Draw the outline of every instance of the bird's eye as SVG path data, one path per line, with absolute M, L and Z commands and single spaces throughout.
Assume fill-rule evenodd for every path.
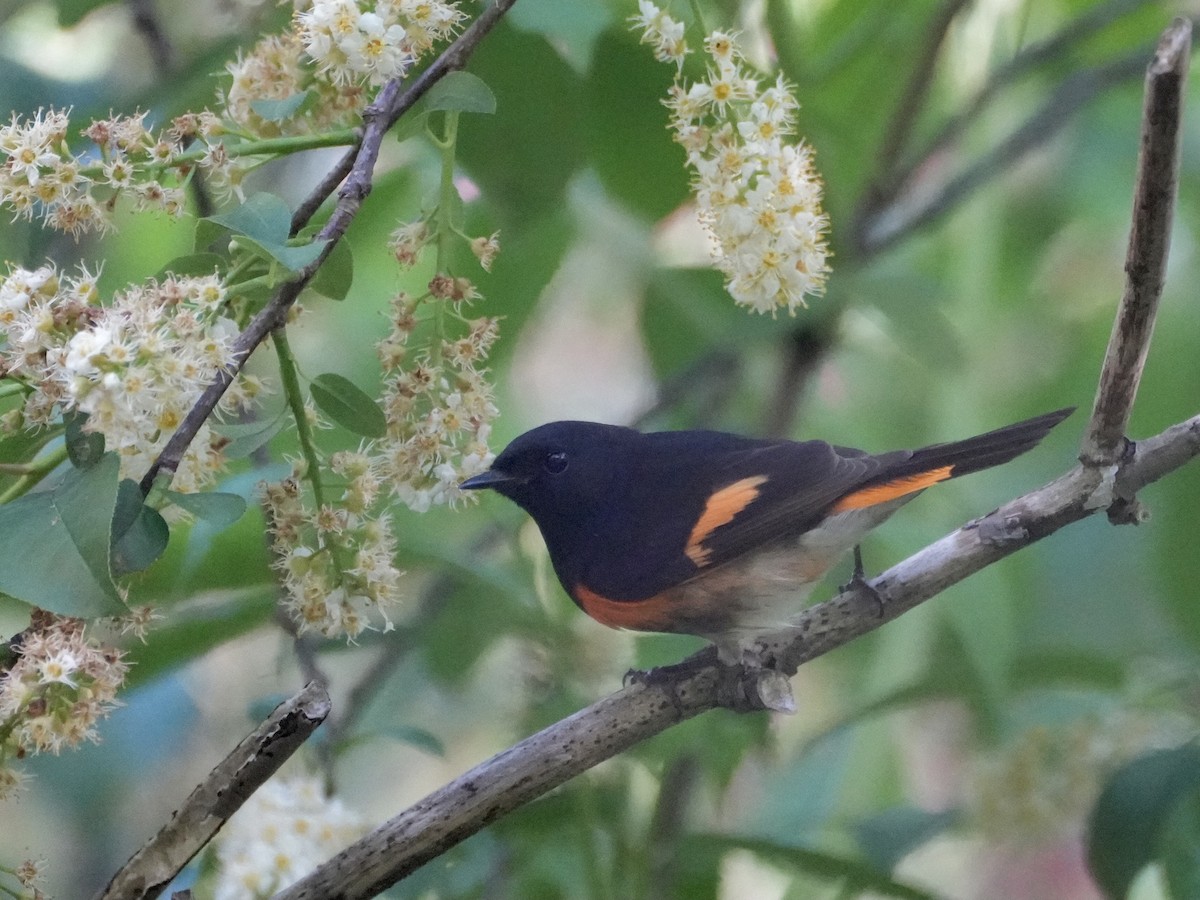
M 567 468 L 568 462 L 568 457 L 566 453 L 561 451 L 556 451 L 547 454 L 543 462 L 545 470 L 551 474 L 558 474 L 562 472 Z

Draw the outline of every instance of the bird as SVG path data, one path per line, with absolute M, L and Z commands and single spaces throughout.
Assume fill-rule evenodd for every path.
M 1051 430 L 1075 410 L 1071 406 L 959 441 L 877 454 L 824 442 L 752 438 L 712 430 L 687 430 L 644 433 L 631 428 L 583 421 L 556 421 L 536 427 L 513 440 L 484 471 L 459 483 L 462 490 L 492 489 L 528 512 L 541 532 L 556 575 L 574 604 L 596 621 L 618 629 L 698 635 L 716 645 L 719 660 L 727 664 L 753 665 L 758 640 L 793 626 L 813 590 L 850 550 L 855 552 L 857 582 L 865 586 L 857 547 L 866 535 L 927 488 L 942 481 L 1000 465 L 1034 448 Z

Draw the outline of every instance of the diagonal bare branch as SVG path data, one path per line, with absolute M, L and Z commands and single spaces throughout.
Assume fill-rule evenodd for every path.
M 924 45 L 917 54 L 917 62 L 885 132 L 877 156 L 877 173 L 867 193 L 867 202 L 873 206 L 892 194 L 897 164 L 904 154 L 919 118 L 920 112 L 933 82 L 941 47 L 950 28 L 958 14 L 968 5 L 969 0 L 945 0 L 927 30 Z
M 865 257 L 881 252 L 915 231 L 942 217 L 983 185 L 993 180 L 1060 132 L 1076 112 L 1093 101 L 1099 94 L 1129 79 L 1143 68 L 1145 55 L 1141 50 L 1122 58 L 1076 73 L 1064 81 L 1053 95 L 1020 127 L 978 160 L 936 189 L 919 196 L 910 191 L 855 223 L 857 252 Z
M 135 853 L 96 896 L 95 900 L 140 900 L 157 896 L 216 833 L 230 816 L 302 745 L 328 715 L 331 700 L 322 685 L 312 682 L 276 708 L 267 719 L 235 748 L 190 795 L 163 828 Z

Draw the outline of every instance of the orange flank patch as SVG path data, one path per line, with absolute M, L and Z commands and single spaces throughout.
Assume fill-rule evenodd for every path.
M 952 465 L 946 465 L 935 469 L 899 478 L 855 491 L 843 497 L 830 508 L 830 513 L 837 513 L 874 506 L 914 493 L 951 477 Z
M 769 479 L 761 475 L 744 478 L 717 491 L 710 496 L 701 515 L 691 532 L 684 553 L 700 568 L 708 563 L 712 551 L 703 546 L 703 542 L 718 528 L 730 522 L 760 495 L 759 487 Z
M 666 630 L 670 619 L 670 603 L 666 594 L 660 594 L 641 601 L 617 601 L 602 596 L 592 591 L 582 584 L 577 584 L 574 591 L 575 598 L 585 613 L 598 622 L 609 627 L 645 631 Z

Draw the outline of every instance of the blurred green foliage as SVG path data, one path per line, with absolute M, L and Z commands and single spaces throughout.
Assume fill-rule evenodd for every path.
M 779 65 L 798 88 L 800 133 L 818 152 L 836 254 L 827 294 L 792 319 L 736 311 L 715 274 L 685 245 L 688 181 L 661 102 L 672 75 L 625 26 L 633 2 L 522 0 L 467 66 L 495 94 L 496 114 L 462 119 L 460 173 L 479 190 L 465 205 L 470 234 L 500 230 L 503 250 L 491 275 L 479 275 L 480 311 L 505 317 L 493 371 L 502 406 L 496 446 L 549 416 L 587 418 L 604 409 L 658 427 L 700 426 L 831 440 L 879 451 L 964 436 L 1071 403 L 1082 409 L 1033 454 L 922 497 L 868 542 L 868 568 L 880 569 L 1072 465 L 1118 300 L 1139 131 L 1141 78 L 1115 78 L 1030 152 L 985 172 L 978 187 L 882 252 L 862 245 L 855 223 L 880 187 L 882 144 L 945 3 L 925 0 L 702 1 L 706 19 L 754 37 L 756 62 Z M 397 897 L 652 898 L 860 896 L 1005 898 L 1120 896 L 1149 860 L 1162 859 L 1175 897 L 1193 896 L 1200 863 L 1193 748 L 1200 626 L 1200 467 L 1190 466 L 1144 491 L 1154 518 L 1136 530 L 1089 519 L 991 568 L 874 634 L 804 668 L 794 683 L 800 712 L 786 721 L 717 711 L 682 725 L 538 800 L 428 865 L 389 894 Z M 466 510 L 397 515 L 410 601 L 393 632 L 313 648 L 333 678 L 336 703 L 362 702 L 331 769 L 343 797 L 380 820 L 494 752 L 617 688 L 626 668 L 674 661 L 698 646 L 690 638 L 616 635 L 585 619 L 560 592 L 527 521 L 494 497 Z M 220 488 L 250 501 L 250 512 L 226 530 L 204 522 L 174 529 L 164 557 L 132 584 L 133 599 L 161 603 L 164 620 L 143 646 L 134 644 L 129 709 L 103 726 L 105 746 L 137 745 L 138 753 L 89 751 L 37 762 L 31 798 L 0 811 L 0 820 L 29 823 L 0 837 L 0 858 L 31 852 L 50 861 L 52 896 L 80 896 L 100 885 L 249 726 L 251 701 L 299 686 L 298 660 L 272 612 L 273 588 L 252 487 L 296 447 L 285 429 Z M 1176 10 L 1167 2 L 1046 1 L 962 4 L 947 33 L 901 160 L 919 173 L 918 200 L 989 154 L 1040 109 L 1066 79 L 1123 58 L 1144 59 Z M 142 106 L 158 121 L 209 101 L 223 60 L 285 14 L 269 7 L 237 29 L 194 29 L 209 3 L 162 19 L 178 55 L 176 73 L 160 78 L 128 25 L 128 5 L 62 0 L 53 6 L 69 37 L 112 41 L 104 71 L 83 81 L 30 70 L 18 45 L 45 36 L 22 18 L 43 4 L 0 11 L 15 22 L 0 62 L 0 97 L 17 109 L 73 105 L 76 119 Z M 389 297 L 431 273 L 398 274 L 384 247 L 388 232 L 430 203 L 437 162 L 417 137 L 386 147 L 373 194 L 349 234 L 355 278 L 329 289 L 342 303 L 311 295 L 292 339 L 304 376 L 375 390 L 373 352 Z M 1195 414 L 1200 393 L 1200 313 L 1190 294 L 1200 277 L 1200 109 L 1188 110 L 1172 269 L 1131 432 L 1135 440 Z M 20 264 L 103 258 L 106 290 L 149 276 L 193 246 L 187 226 L 129 215 L 112 237 L 74 244 L 20 222 L 0 224 L 5 257 Z M 1127 767 L 1109 789 L 1090 847 L 1100 886 L 1091 885 L 1083 865 L 1087 816 L 1043 814 L 1063 778 L 1102 786 L 1116 766 L 1156 747 L 1186 747 Z M 1107 21 L 1007 79 L 951 145 L 922 156 L 928 141 L 1029 48 L 1107 13 Z M 259 172 L 256 187 L 296 202 L 335 156 L 315 154 Z M 1033 728 L 1075 735 L 1058 755 L 1014 756 Z M 1131 802 L 1164 778 L 1189 785 L 1186 802 Z M 980 787 L 994 771 L 1010 772 L 1002 804 Z M 321 438 L 327 450 L 359 443 L 341 428 Z M 344 393 L 348 424 L 366 415 L 358 393 Z M 11 631 L 22 628 L 19 606 L 0 606 Z M 61 773 L 85 767 L 92 790 Z M 263 353 L 251 366 L 269 377 L 272 363 Z M 10 536 L 7 561 L 25 545 Z M 370 690 L 349 696 L 366 672 Z

